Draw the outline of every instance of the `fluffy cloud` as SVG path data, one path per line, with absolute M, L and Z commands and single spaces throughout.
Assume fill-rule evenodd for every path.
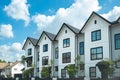
M 47 16 L 42 14 L 37 14 L 34 16 L 33 16 L 32 20 L 36 23 L 38 27 L 38 31 L 39 31 L 44 28 L 47 28 L 44 30 L 48 30 L 50 31 L 54 29 L 54 32 L 58 31 L 58 26 L 59 28 L 62 24 L 64 22 L 68 23 L 80 29 L 88 17 L 92 12 L 93 11 L 97 11 L 101 9 L 101 7 L 99 5 L 98 0 L 93 0 L 95 1 L 91 0 L 75 0 L 75 1 L 70 7 L 65 9 L 66 8 L 60 8 L 56 13 L 56 14 L 51 16 Z
M 0 37 L 13 38 L 14 34 L 13 36 L 12 25 L 8 24 L 1 24 L 0 27 Z
M 27 26 L 30 20 L 29 16 L 30 16 L 28 9 L 29 5 L 27 4 L 27 0 L 12 0 L 10 4 L 7 6 L 5 6 L 4 11 L 6 11 L 8 16 L 12 17 L 13 19 L 20 20 L 24 20 L 25 22 L 26 27 Z
M 25 54 L 24 53 L 22 50 L 22 44 L 20 43 L 14 43 L 10 45 L 0 45 L 0 59 L 6 60 L 7 61 L 11 61 L 20 60 L 21 56 Z
M 112 9 L 112 10 L 105 14 L 102 14 L 102 16 L 111 21 L 115 21 L 119 16 L 120 18 L 120 7 L 116 6 Z

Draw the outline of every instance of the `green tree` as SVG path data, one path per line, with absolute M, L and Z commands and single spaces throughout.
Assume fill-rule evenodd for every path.
M 25 78 L 30 77 L 32 77 L 33 76 L 34 68 L 29 68 L 31 69 L 25 70 L 23 71 L 23 75 Z
M 0 60 L 1 63 L 6 63 L 6 61 L 1 59 Z
M 25 63 L 25 61 L 26 59 L 24 55 L 22 55 L 21 57 L 21 61 L 24 65 Z
M 68 74 L 70 78 L 75 77 L 78 67 L 73 64 L 70 64 L 66 66 L 65 69 L 66 69 Z
M 114 62 L 108 59 L 104 60 L 103 60 L 97 63 L 96 66 L 98 66 L 98 67 L 101 72 L 101 76 L 103 80 L 104 80 L 108 79 L 108 75 L 111 76 L 112 76 L 112 75 L 114 72 L 114 67 L 113 66 Z
M 41 76 L 44 78 L 49 78 L 50 76 L 50 71 L 51 73 L 50 67 L 42 67 Z

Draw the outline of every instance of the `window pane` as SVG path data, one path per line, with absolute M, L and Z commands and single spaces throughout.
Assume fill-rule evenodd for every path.
M 118 49 L 120 48 L 120 34 L 116 34 L 115 37 L 115 48 Z
M 93 48 L 92 50 L 92 54 L 96 54 L 96 49 Z
M 97 54 L 97 58 L 100 59 L 102 58 L 102 54 Z
M 102 53 L 102 48 L 97 48 L 97 53 Z
M 96 55 L 92 55 L 92 59 L 96 59 Z

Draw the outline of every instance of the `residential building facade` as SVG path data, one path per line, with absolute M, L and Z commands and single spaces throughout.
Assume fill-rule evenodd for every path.
M 77 56 L 81 56 L 82 68 L 81 65 L 80 65 L 76 75 L 76 77 L 79 77 L 84 76 L 85 78 L 85 80 L 89 80 L 91 78 L 101 78 L 101 73 L 96 64 L 101 61 L 107 59 L 114 61 L 118 59 L 120 55 L 120 18 L 113 22 L 111 22 L 107 20 L 98 14 L 94 12 L 93 12 L 88 19 L 81 29 L 78 29 L 68 24 L 64 23 L 63 24 L 60 29 L 56 35 L 48 32 L 44 31 L 43 32 L 38 40 L 32 41 L 28 38 L 27 39 L 23 47 L 26 53 L 26 58 L 28 57 L 29 49 L 32 48 L 32 55 L 33 59 L 31 60 L 33 65 L 35 65 L 34 70 L 34 76 L 38 76 L 41 77 L 41 71 L 43 66 L 46 67 L 50 66 L 51 68 L 51 76 L 55 76 L 61 78 L 69 78 L 69 75 L 68 75 L 66 70 L 65 67 L 70 64 L 74 64 L 74 65 L 78 66 L 75 60 Z M 116 77 L 119 77 L 120 71 L 119 64 L 117 67 L 115 65 L 115 70 L 113 75 Z M 35 43 L 36 44 L 29 45 L 29 42 Z M 27 67 L 28 63 L 26 63 L 26 68 L 27 70 L 29 66 L 28 65 Z M 51 63 L 51 59 L 52 61 L 54 63 Z M 30 61 L 27 58 L 28 62 Z

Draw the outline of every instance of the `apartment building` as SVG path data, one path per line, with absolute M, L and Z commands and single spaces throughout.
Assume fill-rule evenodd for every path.
M 51 76 L 56 76 L 60 78 L 69 78 L 69 76 L 66 71 L 65 68 L 68 64 L 76 64 L 75 59 L 79 54 L 81 56 L 81 60 L 84 64 L 84 68 L 78 70 L 76 77 L 85 76 L 85 80 L 89 80 L 91 77 L 96 78 L 101 77 L 101 73 L 96 65 L 99 62 L 107 58 L 114 61 L 120 56 L 120 18 L 113 22 L 111 22 L 107 20 L 98 14 L 94 12 L 93 12 L 87 20 L 83 26 L 82 29 L 78 29 L 68 24 L 64 23 L 63 24 L 60 29 L 56 35 L 45 31 L 43 31 L 39 39 L 27 38 L 25 43 L 23 47 L 26 53 L 25 57 L 29 59 L 26 60 L 26 69 L 27 69 L 32 65 L 28 66 L 29 62 L 30 63 L 35 65 L 34 70 L 34 76 L 38 76 L 41 77 L 41 71 L 43 66 L 46 67 L 51 66 L 51 71 L 52 69 Z M 115 69 L 114 76 L 119 77 L 120 73 L 120 69 L 119 67 L 115 67 Z M 53 64 L 50 64 L 51 60 L 53 61 Z M 30 51 L 31 53 L 32 54 L 28 55 Z

